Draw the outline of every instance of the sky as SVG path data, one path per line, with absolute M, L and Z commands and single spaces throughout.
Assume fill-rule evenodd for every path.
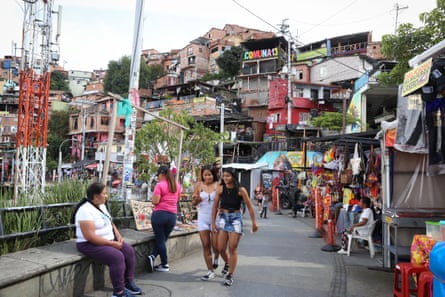
M 436 0 L 401 0 L 397 2 L 389 0 L 349 0 L 337 1 L 327 0 L 295 1 L 283 0 L 266 1 L 256 0 L 229 0 L 219 1 L 197 0 L 172 0 L 154 1 L 144 0 L 142 49 L 155 49 L 162 52 L 183 48 L 192 40 L 204 34 L 211 28 L 222 29 L 225 24 L 235 24 L 246 27 L 277 33 L 284 19 L 292 36 L 302 44 L 306 44 L 341 35 L 372 31 L 374 41 L 380 41 L 383 34 L 394 34 L 396 23 L 412 23 L 416 27 L 420 27 L 419 13 L 432 11 L 436 6 Z M 92 71 L 98 69 L 106 69 L 109 61 L 118 60 L 125 55 L 130 55 L 132 51 L 136 0 L 53 0 L 53 10 L 58 12 L 58 6 L 62 6 L 61 20 L 60 53 L 59 64 L 68 70 L 77 70 Z M 14 42 L 19 49 L 22 44 L 23 16 L 23 0 L 1 0 L 0 8 L 0 25 L 2 29 L 0 47 L 0 57 L 13 54 Z M 397 15 L 396 2 L 399 8 Z M 54 25 L 54 36 L 57 29 Z M 17 56 L 21 54 L 18 49 Z

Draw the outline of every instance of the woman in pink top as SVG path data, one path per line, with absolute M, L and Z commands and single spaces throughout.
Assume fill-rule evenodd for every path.
M 169 270 L 166 242 L 176 223 L 177 215 L 177 204 L 180 196 L 181 190 L 180 184 L 175 181 L 173 174 L 167 166 L 160 166 L 157 172 L 158 182 L 155 187 L 152 194 L 152 203 L 154 206 L 151 218 L 151 222 L 155 238 L 155 245 L 150 256 L 148 256 L 148 268 L 149 272 L 153 272 L 153 270 L 165 272 Z M 154 262 L 158 254 L 160 257 L 161 261 L 160 265 L 154 266 Z

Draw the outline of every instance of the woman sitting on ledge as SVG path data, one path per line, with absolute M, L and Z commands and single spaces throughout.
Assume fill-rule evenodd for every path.
M 137 287 L 134 281 L 135 261 L 135 254 L 132 246 L 124 241 L 116 226 L 113 224 L 112 219 L 106 208 L 107 190 L 104 184 L 98 183 L 92 183 L 87 190 L 87 196 L 77 205 L 73 215 L 76 228 L 76 244 L 77 248 L 80 252 L 109 267 L 109 273 L 113 288 L 113 293 L 112 297 L 133 297 L 142 293 L 140 288 Z

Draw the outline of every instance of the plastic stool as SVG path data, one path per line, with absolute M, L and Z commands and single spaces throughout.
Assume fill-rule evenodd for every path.
M 432 297 L 432 289 L 433 277 L 433 273 L 430 271 L 426 271 L 421 273 L 419 278 L 418 285 L 418 297 Z
M 394 282 L 394 286 L 393 297 L 410 297 L 410 293 L 416 294 L 418 291 L 416 282 L 418 281 L 421 273 L 429 270 L 427 266 L 423 265 L 415 265 L 411 263 L 399 263 L 395 266 L 394 273 L 395 271 Z M 414 282 L 414 286 L 411 286 L 411 278 Z M 416 280 L 413 279 L 413 275 L 416 275 Z M 399 278 L 400 280 L 400 287 L 399 284 Z

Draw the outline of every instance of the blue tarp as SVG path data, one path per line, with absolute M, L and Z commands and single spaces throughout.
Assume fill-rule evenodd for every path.
M 288 170 L 294 168 L 303 168 L 304 153 L 301 151 L 270 151 L 263 155 L 256 163 L 268 163 L 268 169 L 281 170 Z M 321 164 L 323 158 L 323 154 L 319 152 L 307 151 L 306 154 L 306 167 L 312 167 L 314 162 Z

